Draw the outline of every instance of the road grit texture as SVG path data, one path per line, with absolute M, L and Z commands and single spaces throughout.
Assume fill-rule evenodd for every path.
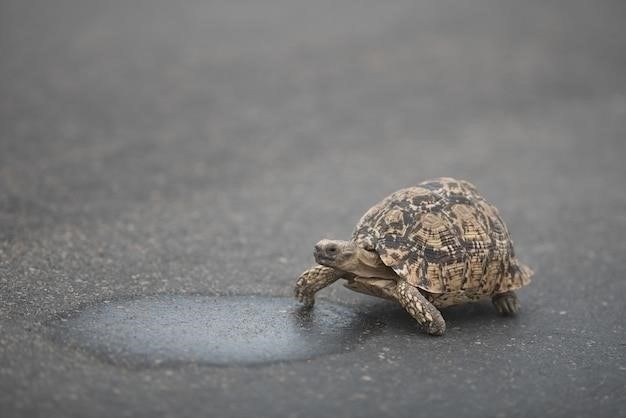
M 0 410 L 3 417 L 218 416 L 368 417 L 625 416 L 626 192 L 626 80 L 624 6 L 622 1 L 316 1 L 199 2 L 62 0 L 54 2 L 8 0 L 0 3 Z M 141 367 L 112 362 L 89 350 L 50 338 L 48 324 L 67 314 L 121 301 L 172 295 L 228 296 L 253 295 L 291 299 L 296 277 L 313 263 L 313 246 L 321 237 L 345 238 L 370 205 L 397 189 L 443 175 L 470 180 L 500 211 L 515 241 L 516 252 L 536 271 L 531 285 L 519 290 L 520 314 L 514 319 L 495 316 L 490 302 L 442 309 L 448 330 L 442 339 L 424 336 L 401 306 L 334 286 L 319 293 L 319 307 L 339 305 L 358 318 L 375 318 L 372 332 L 348 349 L 304 360 L 253 366 L 212 366 L 201 362 Z M 360 331 L 339 321 L 340 337 Z

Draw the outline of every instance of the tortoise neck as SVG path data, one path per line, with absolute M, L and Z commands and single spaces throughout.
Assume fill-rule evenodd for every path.
M 388 279 L 395 279 L 398 277 L 395 272 L 391 268 L 384 264 L 377 252 L 373 251 L 369 251 L 359 247 L 356 251 L 356 258 L 358 261 L 356 268 L 353 272 L 358 276 Z

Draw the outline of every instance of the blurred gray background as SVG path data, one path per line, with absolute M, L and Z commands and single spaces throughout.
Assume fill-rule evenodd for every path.
M 626 286 L 626 8 L 622 1 L 278 1 L 0 1 L 0 416 L 17 416 L 373 416 L 626 416 L 625 306 Z M 533 284 L 519 292 L 524 311 L 516 320 L 497 318 L 488 302 L 445 310 L 449 331 L 445 338 L 426 338 L 399 307 L 333 285 L 319 296 L 381 320 L 382 328 L 347 353 L 251 368 L 202 365 L 130 368 L 113 365 L 46 338 L 45 323 L 56 315 L 105 300 L 162 293 L 290 296 L 296 276 L 312 263 L 312 245 L 322 237 L 347 238 L 361 214 L 387 193 L 437 175 L 468 178 L 502 211 L 522 259 L 537 271 Z

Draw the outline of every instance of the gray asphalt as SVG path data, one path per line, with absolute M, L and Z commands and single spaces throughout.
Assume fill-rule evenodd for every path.
M 544 416 L 626 416 L 625 304 L 626 288 L 626 8 L 621 1 L 297 1 L 201 2 L 60 0 L 55 2 L 14 0 L 0 2 L 0 414 L 4 417 L 206 416 L 503 417 Z M 532 284 L 519 292 L 523 312 L 515 319 L 498 318 L 488 302 L 444 310 L 449 332 L 442 338 L 425 337 L 398 305 L 350 292 L 337 284 L 321 292 L 319 305 L 336 304 L 356 315 L 379 321 L 367 338 L 355 339 L 351 350 L 264 365 L 220 367 L 201 362 L 125 366 L 49 336 L 50 322 L 113 302 L 153 295 L 254 295 L 289 298 L 297 275 L 312 263 L 312 245 L 322 237 L 347 238 L 359 217 L 370 205 L 396 189 L 436 176 L 454 176 L 470 180 L 499 208 L 513 236 L 519 256 L 537 271 Z M 233 323 L 245 321 L 233 310 Z

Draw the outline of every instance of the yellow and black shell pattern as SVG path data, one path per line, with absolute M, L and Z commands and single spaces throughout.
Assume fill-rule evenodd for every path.
M 439 178 L 422 182 L 417 186 L 398 190 L 374 206 L 361 218 L 353 234 L 353 240 L 365 248 L 377 251 L 383 262 L 411 284 L 434 296 L 448 293 L 462 300 L 440 301 L 442 306 L 517 289 L 529 283 L 532 270 L 517 261 L 509 233 L 496 208 L 485 200 L 470 182 L 448 178 Z

